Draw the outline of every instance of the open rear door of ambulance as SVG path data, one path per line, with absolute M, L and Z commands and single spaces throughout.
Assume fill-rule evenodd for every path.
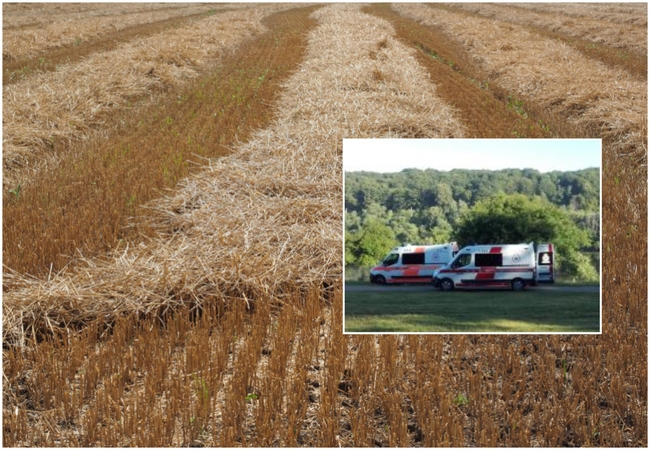
M 536 281 L 539 283 L 554 283 L 554 272 L 553 268 L 554 262 L 554 249 L 553 244 L 537 244 L 536 249 L 536 261 L 537 265 L 536 276 Z

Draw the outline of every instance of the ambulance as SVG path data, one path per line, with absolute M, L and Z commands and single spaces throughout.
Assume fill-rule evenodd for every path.
M 507 287 L 517 291 L 521 290 L 528 286 L 534 286 L 540 283 L 554 283 L 553 265 L 554 259 L 554 248 L 552 243 L 536 244 L 532 242 L 527 244 L 486 245 L 475 245 L 463 247 L 450 263 L 436 271 L 433 276 L 433 285 L 447 292 L 455 288 L 478 287 Z
M 430 283 L 435 270 L 450 262 L 458 250 L 456 241 L 444 244 L 430 245 L 406 245 L 394 248 L 379 264 L 370 271 L 370 283 L 383 284 L 410 283 Z

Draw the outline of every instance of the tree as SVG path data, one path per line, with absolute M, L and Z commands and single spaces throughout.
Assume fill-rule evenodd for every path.
M 422 239 L 422 243 L 435 244 L 443 243 L 449 241 L 453 232 L 453 228 L 445 216 L 443 209 L 439 206 L 435 206 L 419 212 L 415 221 L 419 226 Z
M 346 229 L 345 238 L 345 265 L 348 266 L 352 265 L 356 265 L 356 254 L 357 246 L 359 238 L 359 234 L 354 232 L 348 232 Z
M 434 244 L 440 244 L 445 243 L 451 241 L 451 237 L 453 233 L 453 229 L 449 223 L 445 222 L 429 230 L 428 232 L 424 231 L 422 233 L 425 237 L 425 243 Z
M 556 261 L 565 273 L 572 277 L 590 280 L 597 279 L 598 275 L 586 259 L 581 258 L 579 250 L 590 245 L 590 236 L 586 230 L 578 228 L 567 212 L 540 197 L 529 197 L 519 194 L 510 195 L 500 194 L 477 203 L 461 220 L 455 236 L 461 245 L 502 243 L 552 242 L 556 249 Z
M 389 228 L 394 232 L 396 239 L 399 243 L 420 243 L 420 237 L 418 227 L 411 221 L 415 213 L 413 210 L 400 210 L 395 212 L 394 212 L 388 224 Z
M 392 230 L 377 219 L 368 219 L 358 233 L 354 233 L 349 236 L 346 235 L 346 265 L 353 264 L 362 267 L 368 267 L 374 265 L 390 251 L 397 243 L 395 234 Z
M 497 171 L 456 169 L 448 172 L 431 169 L 408 169 L 395 173 L 345 172 L 346 246 L 346 263 L 358 264 L 360 256 L 368 253 L 357 248 L 368 224 L 375 221 L 389 228 L 395 243 L 441 243 L 457 239 L 460 243 L 488 242 L 511 242 L 552 241 L 564 256 L 565 267 L 582 265 L 580 258 L 570 258 L 573 244 L 581 248 L 597 249 L 600 235 L 599 213 L 600 197 L 600 169 L 593 168 L 570 172 L 557 171 L 542 173 L 532 169 L 505 169 Z M 515 194 L 522 194 L 526 204 L 530 203 L 536 208 L 518 207 L 511 201 L 501 205 L 502 212 L 507 211 L 500 217 L 497 228 L 492 217 L 493 210 L 481 217 L 477 212 L 487 208 L 485 203 L 472 210 L 476 204 L 502 195 L 508 198 Z M 591 244 L 584 245 L 583 235 L 573 233 L 576 229 L 563 220 L 567 214 L 578 228 L 587 232 Z M 467 229 L 470 225 L 466 222 L 464 231 L 456 232 L 473 212 L 473 230 Z M 369 259 L 382 258 L 375 254 Z M 567 243 L 566 250 L 562 243 L 564 239 Z M 532 194 L 540 197 L 531 200 Z
M 350 212 L 346 211 L 345 214 L 345 266 L 355 263 L 354 251 L 359 232 L 361 228 L 361 218 L 355 210 Z

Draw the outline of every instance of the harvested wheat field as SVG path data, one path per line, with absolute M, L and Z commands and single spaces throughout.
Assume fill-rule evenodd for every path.
M 69 45 L 79 45 L 83 42 L 95 40 L 101 37 L 123 31 L 133 25 L 141 25 L 166 19 L 211 11 L 205 5 L 195 4 L 154 4 L 147 8 L 137 4 L 54 4 L 50 3 L 37 5 L 23 4 L 3 4 L 3 62 L 21 59 L 43 53 L 45 51 Z M 30 9 L 36 13 L 35 17 L 28 14 Z
M 3 85 L 3 444 L 7 446 L 517 446 L 647 446 L 647 81 L 624 67 L 595 58 L 543 33 L 438 5 L 248 4 L 246 14 L 207 4 L 215 11 L 72 61 L 52 72 L 27 72 L 24 78 Z M 342 330 L 342 138 L 449 138 L 470 137 L 601 137 L 603 141 L 603 335 L 493 336 L 343 335 Z M 114 9 L 135 26 L 149 19 L 142 5 Z M 74 27 L 108 6 L 76 5 Z M 601 8 L 592 20 L 604 20 L 609 11 Z M 16 27 L 30 27 L 32 22 L 15 20 Z M 151 16 L 167 10 L 152 4 Z M 44 47 L 31 56 L 48 55 Z M 72 75 L 82 83 L 65 83 Z
M 188 80 L 196 77 L 199 70 L 214 63 L 221 53 L 262 31 L 261 19 L 270 13 L 282 9 L 283 5 L 266 5 L 253 10 L 244 15 L 240 12 L 230 11 L 214 14 L 169 30 L 125 43 L 112 50 L 96 52 L 72 63 L 59 66 L 55 72 L 38 73 L 3 88 L 3 168 L 6 180 L 11 179 L 13 166 L 24 167 L 35 160 L 42 159 L 42 154 L 30 159 L 31 153 L 39 151 L 49 154 L 57 142 L 84 139 L 90 129 L 102 128 L 104 114 L 113 110 L 128 108 L 133 100 L 150 94 L 155 90 L 176 88 Z
M 49 4 L 4 4 L 4 21 L 13 24 L 4 26 L 3 85 L 14 83 L 37 73 L 56 71 L 60 65 L 73 63 L 86 56 L 116 48 L 122 43 L 146 38 L 157 33 L 200 22 L 203 18 L 224 12 L 249 8 L 249 4 L 153 4 L 148 8 L 134 4 L 120 4 L 112 3 L 91 5 L 87 4 Z M 42 15 L 30 17 L 30 12 Z M 28 21 L 25 25 L 18 25 L 23 21 Z
M 647 56 L 647 5 L 642 3 L 619 4 L 614 7 L 609 6 L 610 14 L 600 14 L 597 7 L 606 5 L 565 4 L 552 7 L 530 4 L 486 4 L 463 3 L 446 5 L 475 13 L 481 16 L 509 23 L 521 25 L 531 25 L 551 31 L 560 32 L 575 38 L 581 38 L 596 45 L 604 45 L 614 47 L 631 52 L 636 52 Z M 621 25 L 626 26 L 626 32 L 621 34 Z M 568 13 L 571 8 L 574 14 Z

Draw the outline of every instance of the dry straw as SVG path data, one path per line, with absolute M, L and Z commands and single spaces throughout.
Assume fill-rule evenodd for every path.
M 341 282 L 342 242 L 342 206 L 341 137 L 443 137 L 464 135 L 452 109 L 435 96 L 435 90 L 409 50 L 391 37 L 390 26 L 382 20 L 361 14 L 356 6 L 341 5 L 321 9 L 315 13 L 321 24 L 310 36 L 307 58 L 287 84 L 275 125 L 259 132 L 231 156 L 212 163 L 204 173 L 186 180 L 176 194 L 150 205 L 152 225 L 159 227 L 161 236 L 145 246 L 128 249 L 108 261 L 87 261 L 86 267 L 71 273 L 53 274 L 49 282 L 5 274 L 3 329 L 6 342 L 20 342 L 25 334 L 86 321 L 130 311 L 157 312 L 184 302 L 198 302 L 210 298 L 228 301 L 236 297 L 243 300 L 272 299 L 280 300 L 298 285 L 308 287 Z
M 523 8 L 535 11 L 558 13 L 577 18 L 583 18 L 615 23 L 631 25 L 647 26 L 647 4 L 642 2 L 634 3 L 561 3 L 517 3 L 512 5 L 519 8 Z
M 639 152 L 643 164 L 647 164 L 646 146 L 647 122 L 647 83 L 639 80 L 624 71 L 606 67 L 601 63 L 590 59 L 560 41 L 544 38 L 527 31 L 519 25 L 503 23 L 488 19 L 478 18 L 413 4 L 399 4 L 394 6 L 399 13 L 427 25 L 439 27 L 454 38 L 464 43 L 466 48 L 489 74 L 492 82 L 511 92 L 516 96 L 532 100 L 548 110 L 567 118 L 570 122 L 579 126 L 590 136 L 606 139 L 616 153 Z
M 186 310 L 171 318 L 162 334 L 156 317 L 116 321 L 110 337 L 97 346 L 99 326 L 96 322 L 78 334 L 61 333 L 69 346 L 43 342 L 28 351 L 6 348 L 4 369 L 8 384 L 3 436 L 7 445 L 132 446 L 401 446 L 647 446 L 647 363 L 647 292 L 643 276 L 647 255 L 630 231 L 646 237 L 645 194 L 632 182 L 639 173 L 627 160 L 606 152 L 604 165 L 620 177 L 603 179 L 605 224 L 625 224 L 633 218 L 640 226 L 635 230 L 604 226 L 605 258 L 603 336 L 547 336 L 540 339 L 524 336 L 345 336 L 340 333 L 342 310 L 340 276 L 341 184 L 340 136 L 354 132 L 361 137 L 381 137 L 377 130 L 390 125 L 366 107 L 386 108 L 385 101 L 399 110 L 394 116 L 401 129 L 427 133 L 438 123 L 453 123 L 453 115 L 416 114 L 417 107 L 392 101 L 376 73 L 390 72 L 389 66 L 402 64 L 427 95 L 435 89 L 412 70 L 412 54 L 396 43 L 387 24 L 359 13 L 357 7 L 337 4 L 316 13 L 321 25 L 311 35 L 309 51 L 303 65 L 287 84 L 279 105 L 279 119 L 230 156 L 188 181 L 178 193 L 149 207 L 162 235 L 147 247 L 129 249 L 107 262 L 90 261 L 75 274 L 52 275 L 49 284 L 15 278 L 6 281 L 4 312 L 28 317 L 35 326 L 48 323 L 48 316 L 28 306 L 37 302 L 46 313 L 58 308 L 66 321 L 74 316 L 61 305 L 68 305 L 81 322 L 94 310 L 106 312 L 106 320 L 117 315 L 110 302 L 144 312 L 186 301 L 179 292 L 197 302 L 210 295 L 229 301 L 227 287 L 256 276 L 248 294 L 279 288 L 276 299 L 293 290 L 279 317 L 269 317 L 270 304 L 260 303 L 251 316 L 247 316 L 243 281 L 229 293 L 238 299 L 230 309 L 213 302 L 195 322 Z M 336 287 L 330 307 L 320 300 L 316 288 L 301 296 L 296 287 L 319 283 L 331 273 Z M 268 252 L 266 262 L 284 255 L 271 276 L 250 265 L 264 258 L 254 254 L 256 247 Z M 5 342 L 10 345 L 22 327 L 5 321 Z M 394 98 L 409 99 L 409 88 L 393 82 Z M 309 248 L 329 252 L 318 257 L 299 247 L 308 239 Z M 373 39 L 371 33 L 377 25 L 385 33 Z M 240 249 L 252 262 L 235 256 Z M 306 230 L 313 234 L 305 240 L 299 235 Z M 294 284 L 284 291 L 281 280 Z M 260 394 L 249 403 L 244 396 Z
M 60 8 L 61 4 L 43 4 L 39 15 L 48 22 L 31 19 L 27 23 L 19 27 L 21 15 L 13 14 L 3 20 L 9 26 L 3 26 L 3 59 L 8 60 L 17 60 L 40 55 L 44 58 L 48 57 L 46 51 L 69 45 L 74 45 L 117 33 L 131 26 L 160 21 L 174 17 L 181 17 L 208 11 L 212 9 L 223 9 L 224 5 L 216 5 L 212 7 L 205 5 L 191 4 L 173 7 L 164 4 L 152 5 L 150 9 L 142 11 L 132 11 L 130 7 L 125 10 L 124 4 L 107 4 L 82 12 L 63 14 L 51 14 L 53 9 Z
M 50 23 L 66 21 L 70 23 L 98 16 L 112 16 L 128 19 L 129 15 L 145 12 L 156 13 L 163 10 L 176 10 L 180 7 L 191 7 L 193 4 L 167 4 L 161 3 L 157 4 L 131 3 L 86 3 L 82 2 L 72 3 L 20 3 L 6 3 L 2 4 L 3 18 L 3 30 L 9 30 L 17 27 L 26 28 L 44 26 Z
M 620 11 L 615 15 L 593 14 L 599 10 L 592 10 L 593 5 L 570 5 L 564 4 L 560 7 L 542 8 L 530 8 L 520 5 L 513 5 L 478 3 L 456 3 L 452 6 L 492 19 L 500 20 L 520 25 L 530 25 L 543 28 L 555 32 L 591 41 L 596 45 L 606 45 L 638 52 L 647 56 L 647 23 L 635 23 L 640 18 L 647 18 L 647 8 L 645 4 L 638 3 L 631 8 L 620 5 Z
M 155 89 L 170 89 L 181 85 L 215 62 L 220 54 L 252 35 L 261 33 L 264 29 L 260 22 L 266 15 L 288 8 L 288 5 L 272 4 L 253 9 L 245 15 L 235 11 L 211 16 L 186 26 L 122 45 L 111 51 L 94 54 L 76 64 L 61 67 L 55 72 L 43 73 L 4 87 L 3 94 L 3 184 L 13 187 L 20 182 L 19 175 L 10 174 L 14 168 L 24 166 L 30 157 L 33 163 L 36 151 L 44 152 L 51 148 L 53 142 L 59 140 L 82 139 L 88 135 L 89 130 L 99 128 L 103 125 L 101 114 L 129 106 L 129 100 L 148 95 Z

